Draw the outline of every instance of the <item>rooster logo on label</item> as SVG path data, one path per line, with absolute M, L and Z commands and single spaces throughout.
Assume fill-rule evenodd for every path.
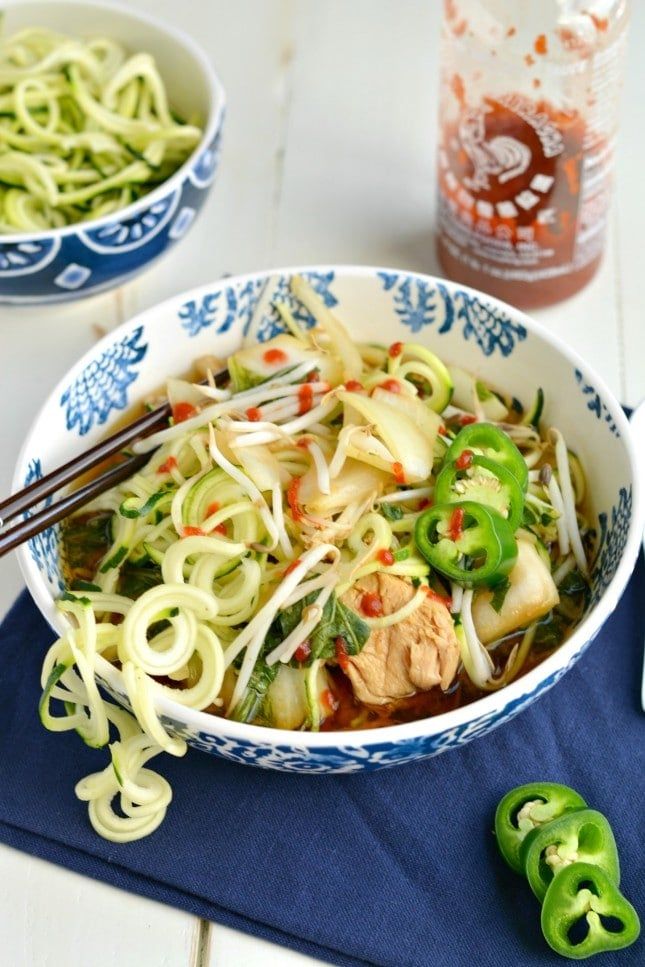
M 459 138 L 463 149 L 472 163 L 473 173 L 464 178 L 464 183 L 471 191 L 490 190 L 489 176 L 495 176 L 501 185 L 526 172 L 531 162 L 532 154 L 528 146 L 515 138 L 507 135 L 498 135 L 486 138 L 485 119 L 487 108 L 467 111 L 461 120 L 459 126 Z

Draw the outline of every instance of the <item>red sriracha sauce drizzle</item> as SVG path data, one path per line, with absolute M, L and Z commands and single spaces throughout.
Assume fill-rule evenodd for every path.
M 172 410 L 173 419 L 175 423 L 180 423 L 196 415 L 197 409 L 191 404 L 189 402 L 181 401 L 174 406 Z
M 169 473 L 173 469 L 177 467 L 177 461 L 174 456 L 170 456 L 166 461 L 157 468 L 157 473 L 161 474 L 164 473 Z
M 215 526 L 214 531 L 215 532 L 225 536 L 227 533 L 227 528 L 226 524 L 223 522 Z
M 383 389 L 391 393 L 396 394 L 401 394 L 401 386 L 398 380 L 394 379 L 389 379 L 378 385 Z
M 461 426 L 465 426 L 476 422 L 476 416 L 469 414 L 463 414 L 458 417 L 458 421 Z
M 204 536 L 204 531 L 200 527 L 188 525 L 183 527 L 182 536 L 186 537 L 191 536 Z
M 305 640 L 298 646 L 294 653 L 295 660 L 299 662 L 303 662 L 307 660 L 311 653 L 311 647 L 309 641 Z
M 278 348 L 272 348 L 264 351 L 263 358 L 264 362 L 268 365 L 282 365 L 286 363 L 288 359 L 287 354 L 282 350 Z
M 452 598 L 445 596 L 441 595 L 428 586 L 426 590 L 427 597 L 444 605 L 445 605 L 449 610 L 452 604 Z
M 366 592 L 362 595 L 360 604 L 361 610 L 366 616 L 373 617 L 379 617 L 383 612 L 383 604 L 381 599 L 377 593 L 373 592 Z
M 352 392 L 358 392 L 364 389 L 362 382 L 352 379 L 351 379 L 345 382 L 345 390 Z
M 287 501 L 290 508 L 293 520 L 297 522 L 303 518 L 303 514 L 299 504 L 299 499 L 298 497 L 301 478 L 297 477 L 291 481 L 287 491 Z
M 312 407 L 313 395 L 313 390 L 310 384 L 306 383 L 300 387 L 298 394 L 298 399 L 299 403 L 298 414 L 303 415 L 310 411 Z
M 455 461 L 455 465 L 458 470 L 463 470 L 468 469 L 472 464 L 474 455 L 472 450 L 465 449 L 458 457 Z
M 394 562 L 394 556 L 389 549 L 382 549 L 377 553 L 377 558 L 380 563 L 386 566 L 391 566 Z
M 450 516 L 448 528 L 448 535 L 452 541 L 457 542 L 462 534 L 465 514 L 462 507 L 456 507 Z
M 295 569 L 301 562 L 299 558 L 292 561 L 286 568 L 283 573 L 283 577 L 286 577 L 295 570 Z
M 399 356 L 403 352 L 404 346 L 403 342 L 398 341 L 393 343 L 389 348 L 388 353 L 391 358 L 395 358 Z
M 255 407 L 249 407 L 246 411 L 246 416 L 248 421 L 255 422 L 261 420 L 261 412 L 259 408 Z
M 398 485 L 406 484 L 405 475 L 403 465 L 397 461 L 392 464 L 392 473 Z
M 206 510 L 206 517 L 209 517 L 218 512 L 220 508 L 220 504 L 217 502 L 213 502 L 209 504 Z
M 418 509 L 421 511 L 426 509 L 431 506 L 432 506 L 433 502 L 430 498 L 422 498 L 419 503 Z
M 310 383 L 319 381 L 320 373 L 318 369 L 313 369 L 308 373 L 306 377 L 306 381 Z
M 339 667 L 344 673 L 347 670 L 349 663 L 346 640 L 341 635 L 335 638 L 335 652 Z

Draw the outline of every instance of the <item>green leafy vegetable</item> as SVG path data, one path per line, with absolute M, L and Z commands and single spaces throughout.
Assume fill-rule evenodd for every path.
M 507 577 L 495 587 L 490 603 L 494 610 L 499 614 L 503 606 L 507 594 L 510 588 L 510 581 Z
M 230 718 L 236 721 L 243 722 L 253 721 L 257 724 L 271 724 L 271 722 L 265 722 L 261 712 L 269 688 L 276 677 L 280 666 L 277 662 L 269 667 L 261 657 L 257 662 L 251 676 L 245 693 L 230 714 Z M 266 643 L 263 652 L 266 654 L 268 650 Z
M 578 569 L 570 572 L 561 582 L 558 589 L 561 596 L 573 596 L 587 591 L 588 587 L 587 583 Z
M 342 637 L 345 642 L 345 648 L 348 655 L 357 655 L 361 650 L 370 635 L 369 626 L 352 610 L 344 605 L 333 593 L 324 606 L 321 620 L 308 638 L 311 650 L 308 663 L 318 659 L 334 658 L 336 654 L 336 639 Z M 303 599 L 279 614 L 272 626 L 272 630 L 280 629 L 279 641 L 284 640 L 300 622 L 304 608 L 314 603 L 319 592 L 313 592 Z
M 391 521 L 396 521 L 402 519 L 403 515 L 403 510 L 399 505 L 386 502 L 380 504 L 380 512 L 385 519 Z
M 121 570 L 117 586 L 117 593 L 133 599 L 140 597 L 147 590 L 163 583 L 163 580 L 160 567 L 156 566 L 138 567 L 127 563 Z

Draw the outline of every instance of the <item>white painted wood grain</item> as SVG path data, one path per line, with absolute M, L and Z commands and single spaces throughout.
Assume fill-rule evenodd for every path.
M 632 14 L 631 32 L 628 50 L 626 81 L 622 106 L 621 129 L 619 135 L 616 187 L 617 195 L 617 226 L 618 244 L 616 259 L 618 277 L 617 296 L 622 353 L 624 402 L 633 406 L 645 397 L 645 128 L 645 60 L 643 56 L 643 46 L 645 42 L 645 4 L 639 0 L 631 4 Z M 601 320 L 594 317 L 595 324 L 600 328 Z
M 148 967 L 191 967 L 195 964 L 199 920 L 176 910 L 143 898 L 125 894 L 110 886 L 89 879 L 3 846 L 0 850 L 0 936 L 2 940 L 2 963 L 7 967 Z
M 313 967 L 321 962 L 288 949 L 252 937 L 242 933 L 219 925 L 212 929 L 209 954 L 200 967 L 252 967 Z
M 220 172 L 211 196 L 186 239 L 173 253 L 123 290 L 124 303 L 129 315 L 177 292 L 214 279 L 225 273 L 238 273 L 269 265 L 273 260 L 276 207 L 279 201 L 278 176 L 281 164 L 284 124 L 288 110 L 287 83 L 292 48 L 291 35 L 294 3 L 284 0 L 258 3 L 253 0 L 199 0 L 190 2 L 190 18 L 185 17 L 187 6 L 167 0 L 138 0 L 137 6 L 158 14 L 192 32 L 208 52 L 227 91 L 227 107 Z

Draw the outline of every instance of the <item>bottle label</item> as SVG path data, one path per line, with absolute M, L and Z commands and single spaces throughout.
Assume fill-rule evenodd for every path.
M 592 146 L 580 114 L 554 110 L 547 102 L 535 102 L 517 92 L 486 99 L 476 108 L 464 108 L 457 122 L 444 127 L 439 155 L 439 222 L 442 240 L 451 254 L 478 270 L 500 278 L 531 281 L 570 272 L 589 263 L 601 252 L 608 205 L 611 146 L 605 143 Z

